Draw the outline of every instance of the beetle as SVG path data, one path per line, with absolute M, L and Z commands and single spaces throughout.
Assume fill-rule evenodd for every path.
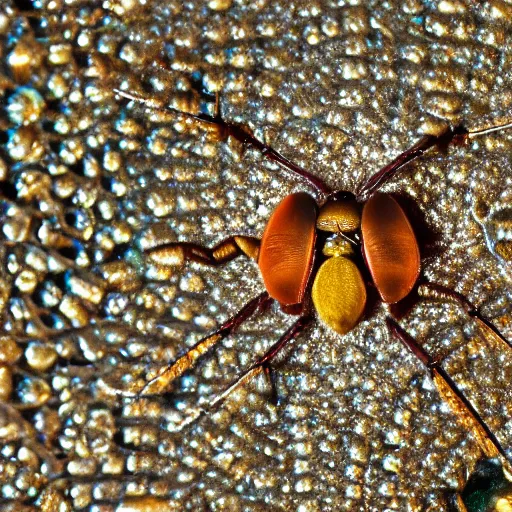
M 419 283 L 421 264 L 419 246 L 411 223 L 399 202 L 391 195 L 380 191 L 381 187 L 406 166 L 433 147 L 446 148 L 451 145 L 465 144 L 472 138 L 512 128 L 512 122 L 470 132 L 461 126 L 436 135 L 426 135 L 367 180 L 356 192 L 332 190 L 325 182 L 294 163 L 268 145 L 260 141 L 244 126 L 225 120 L 220 113 L 220 102 L 217 94 L 214 114 L 196 114 L 175 109 L 153 99 L 115 88 L 115 93 L 126 99 L 143 104 L 153 110 L 172 113 L 205 127 L 220 140 L 232 138 L 259 151 L 265 157 L 304 180 L 317 191 L 320 200 L 305 192 L 293 193 L 282 199 L 269 218 L 261 239 L 247 236 L 230 236 L 212 248 L 190 243 L 165 244 L 149 250 L 149 258 L 178 265 L 189 260 L 216 267 L 243 254 L 257 262 L 266 290 L 251 300 L 237 313 L 146 382 L 136 397 L 163 393 L 172 382 L 193 366 L 199 358 L 253 315 L 262 311 L 276 301 L 286 313 L 300 317 L 267 351 L 245 370 L 205 408 L 200 408 L 181 423 L 181 429 L 214 410 L 237 388 L 259 373 L 265 373 L 271 381 L 274 401 L 276 396 L 272 362 L 278 353 L 310 325 L 316 316 L 332 330 L 342 335 L 353 329 L 363 317 L 367 300 L 367 279 L 376 290 L 382 302 L 390 306 L 401 303 L 416 287 L 421 296 L 457 302 L 487 335 L 496 337 L 510 349 L 510 343 L 498 330 L 468 299 L 455 291 L 434 283 Z M 437 361 L 388 313 L 386 323 L 390 331 L 428 370 L 440 394 L 463 424 L 472 432 L 486 457 L 499 458 L 506 470 L 512 474 L 505 450 L 473 406 Z M 333 234 L 338 235 L 338 244 L 330 244 L 327 237 Z

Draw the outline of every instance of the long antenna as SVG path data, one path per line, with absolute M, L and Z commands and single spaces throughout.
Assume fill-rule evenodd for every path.
M 152 110 L 164 113 L 171 113 L 191 119 L 195 121 L 207 124 L 218 129 L 220 138 L 224 140 L 228 137 L 232 137 L 241 143 L 251 146 L 261 153 L 264 157 L 273 162 L 280 164 L 282 167 L 306 180 L 309 184 L 316 188 L 319 193 L 323 195 L 329 195 L 333 190 L 322 180 L 313 174 L 293 162 L 265 143 L 260 141 L 252 134 L 248 128 L 242 125 L 224 120 L 220 115 L 218 107 L 219 103 L 217 97 L 216 112 L 214 116 L 206 114 L 194 114 L 176 109 L 152 98 L 145 97 L 115 88 L 114 92 L 125 98 L 145 105 Z
M 171 113 L 197 121 L 213 125 L 217 124 L 213 119 L 206 115 L 198 115 L 185 111 L 179 110 L 167 105 L 160 101 L 153 98 L 144 97 L 137 94 L 131 93 L 115 88 L 112 90 L 117 94 L 131 101 L 134 101 L 145 105 L 152 110 L 164 113 Z
M 494 126 L 487 128 L 478 130 L 470 131 L 465 135 L 469 138 L 473 138 L 478 136 L 485 135 L 495 132 L 510 129 L 512 128 L 512 122 L 511 122 L 500 125 Z

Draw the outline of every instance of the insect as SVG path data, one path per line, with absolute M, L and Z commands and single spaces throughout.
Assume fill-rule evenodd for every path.
M 168 107 L 154 99 L 115 89 L 118 95 L 158 111 L 171 112 L 216 133 L 217 139 L 224 140 L 230 137 L 261 152 L 264 157 L 280 165 L 317 190 L 319 202 L 306 192 L 299 192 L 286 196 L 271 214 L 261 239 L 245 236 L 231 236 L 212 248 L 189 243 L 166 244 L 151 250 L 150 256 L 181 262 L 189 260 L 216 267 L 244 254 L 257 262 L 265 285 L 265 291 L 251 300 L 237 313 L 210 335 L 202 339 L 180 357 L 166 366 L 145 384 L 137 396 L 162 393 L 203 355 L 248 319 L 276 301 L 285 312 L 299 317 L 286 332 L 261 356 L 238 376 L 235 381 L 203 408 L 185 420 L 180 429 L 215 410 L 234 390 L 259 374 L 264 373 L 272 383 L 273 399 L 277 400 L 272 362 L 281 351 L 317 318 L 341 336 L 353 329 L 364 316 L 369 285 L 376 290 L 382 302 L 389 306 L 401 303 L 416 288 L 421 296 L 457 302 L 478 324 L 479 328 L 510 346 L 508 342 L 466 297 L 446 287 L 421 280 L 420 250 L 413 228 L 403 208 L 392 195 L 380 192 L 381 187 L 406 166 L 432 148 L 463 144 L 472 138 L 511 128 L 512 122 L 476 131 L 467 131 L 461 127 L 450 129 L 439 135 L 426 135 L 363 183 L 356 192 L 334 191 L 324 182 L 259 140 L 245 127 L 225 120 L 220 113 L 218 95 L 214 115 L 188 113 Z M 389 330 L 428 370 L 440 394 L 467 428 L 473 433 L 486 457 L 500 459 L 507 471 L 511 469 L 505 451 L 482 418 L 437 361 L 409 334 L 404 330 L 390 312 L 386 320 Z M 326 242 L 335 233 L 340 241 L 333 246 Z

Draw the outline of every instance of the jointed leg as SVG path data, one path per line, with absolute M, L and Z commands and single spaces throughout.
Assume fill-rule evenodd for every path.
M 257 260 L 259 251 L 259 239 L 247 236 L 231 236 L 210 249 L 191 243 L 177 243 L 165 244 L 146 251 L 151 259 L 158 263 L 166 265 L 181 265 L 187 260 L 193 261 L 204 264 L 214 266 L 220 265 L 230 261 L 240 255 L 244 254 L 252 259 Z
M 451 144 L 464 144 L 470 139 L 497 131 L 500 131 L 512 128 L 512 123 L 507 123 L 486 129 L 471 131 L 471 132 L 460 126 L 453 129 L 449 129 L 440 135 L 426 135 L 410 148 L 399 155 L 392 161 L 369 178 L 360 188 L 356 195 L 357 201 L 365 201 L 388 181 L 392 178 L 406 165 L 423 155 L 426 151 L 434 146 L 444 148 Z
M 432 135 L 427 135 L 421 138 L 417 143 L 399 155 L 392 161 L 369 178 L 359 189 L 356 196 L 358 201 L 365 201 L 375 192 L 381 188 L 384 184 L 392 178 L 406 165 L 423 155 L 426 151 L 434 146 L 445 146 L 465 135 L 467 133 L 463 128 L 458 128 L 454 130 L 450 129 L 438 136 Z
M 127 99 L 147 105 L 152 110 L 176 114 L 204 125 L 209 128 L 214 130 L 218 139 L 224 140 L 231 137 L 243 144 L 252 146 L 257 150 L 266 158 L 281 165 L 286 169 L 306 180 L 320 192 L 324 194 L 328 194 L 332 191 L 330 187 L 320 179 L 286 158 L 278 152 L 268 145 L 260 141 L 244 126 L 224 120 L 220 114 L 219 103 L 217 98 L 215 115 L 213 116 L 206 114 L 194 114 L 172 108 L 157 100 L 152 98 L 147 98 L 142 96 L 117 89 L 114 89 L 114 92 Z
M 447 301 L 456 301 L 466 312 L 470 317 L 476 320 L 481 331 L 483 331 L 484 336 L 488 333 L 497 338 L 511 348 L 512 348 L 512 343 L 504 337 L 496 327 L 488 320 L 481 315 L 477 307 L 461 294 L 449 288 L 442 285 L 431 283 L 423 283 L 418 288 L 418 292 L 421 297 L 431 299 Z
M 512 468 L 504 450 L 495 436 L 470 402 L 436 360 L 431 357 L 405 330 L 401 328 L 394 319 L 389 316 L 386 320 L 389 329 L 422 364 L 430 371 L 432 379 L 439 393 L 466 428 L 472 432 L 486 457 L 490 458 L 499 457 L 505 469 L 510 472 Z
M 192 423 L 202 416 L 213 412 L 227 399 L 230 394 L 260 373 L 265 372 L 270 379 L 272 387 L 273 398 L 275 399 L 276 395 L 275 385 L 271 365 L 272 361 L 284 347 L 306 329 L 313 320 L 313 316 L 302 316 L 283 334 L 279 340 L 268 349 L 266 353 L 244 371 L 222 392 L 213 399 L 209 404 L 207 408 L 201 408 L 194 414 L 189 417 L 180 425 L 179 430 Z
M 158 394 L 165 391 L 169 384 L 193 366 L 199 357 L 206 353 L 209 349 L 228 336 L 250 317 L 256 312 L 263 310 L 274 300 L 269 297 L 268 292 L 263 292 L 244 306 L 240 311 L 228 320 L 218 329 L 212 334 L 202 339 L 193 346 L 187 352 L 165 368 L 155 377 L 148 382 L 139 393 L 139 396 L 150 394 Z

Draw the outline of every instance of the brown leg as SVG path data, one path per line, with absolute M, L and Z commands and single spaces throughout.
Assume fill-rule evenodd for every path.
M 356 195 L 357 201 L 365 201 L 388 181 L 396 175 L 404 166 L 423 155 L 429 149 L 435 146 L 445 147 L 451 143 L 462 143 L 468 132 L 464 129 L 460 127 L 453 130 L 450 129 L 438 136 L 431 135 L 427 135 L 423 137 L 414 145 L 399 155 L 392 161 L 369 178 L 359 189 Z
M 470 317 L 476 320 L 483 335 L 489 333 L 493 336 L 498 338 L 501 342 L 505 343 L 508 347 L 512 348 L 512 343 L 504 337 L 496 327 L 488 320 L 481 315 L 477 307 L 461 294 L 445 286 L 433 283 L 423 283 L 418 288 L 418 292 L 421 297 L 430 299 L 448 301 L 455 301 L 463 308 Z
M 302 316 L 283 334 L 279 340 L 268 349 L 266 353 L 244 371 L 223 391 L 210 402 L 207 408 L 201 408 L 196 410 L 196 412 L 184 420 L 179 426 L 177 430 L 181 430 L 188 425 L 193 423 L 203 416 L 212 413 L 228 398 L 230 394 L 260 373 L 265 372 L 270 379 L 273 388 L 272 393 L 273 397 L 277 397 L 271 365 L 272 361 L 277 355 L 289 342 L 293 340 L 308 327 L 313 320 L 313 316 Z
M 164 392 L 173 381 L 194 365 L 196 361 L 212 347 L 235 331 L 244 322 L 255 313 L 263 310 L 270 305 L 273 301 L 269 296 L 267 292 L 263 292 L 245 305 L 241 310 L 228 320 L 218 329 L 212 334 L 202 339 L 192 347 L 182 356 L 167 366 L 155 377 L 148 381 L 138 394 L 138 396 L 157 394 Z
M 404 345 L 430 372 L 433 381 L 440 395 L 465 427 L 472 432 L 485 456 L 489 458 L 499 457 L 505 469 L 510 472 L 512 468 L 507 458 L 506 453 L 495 436 L 470 402 L 436 360 L 431 357 L 405 330 L 401 328 L 393 318 L 387 317 L 386 322 L 392 334 L 401 341 Z
M 215 266 L 223 264 L 243 254 L 252 259 L 257 260 L 259 251 L 259 239 L 254 237 L 242 236 L 231 236 L 218 244 L 213 248 L 206 248 L 196 244 L 190 243 L 177 243 L 165 244 L 146 251 L 151 259 L 157 263 L 164 265 L 181 265 L 187 260 L 193 261 L 207 265 Z
M 451 144 L 460 145 L 467 143 L 471 139 L 480 136 L 487 135 L 491 133 L 511 129 L 512 123 L 507 123 L 499 125 L 493 126 L 488 128 L 471 131 L 459 126 L 454 129 L 448 129 L 440 135 L 426 135 L 410 148 L 399 155 L 395 159 L 372 176 L 362 185 L 356 195 L 357 201 L 365 201 L 375 192 L 379 189 L 407 164 L 423 155 L 426 151 L 434 146 L 437 146 L 444 149 Z
M 219 139 L 224 140 L 228 137 L 232 137 L 243 144 L 251 146 L 260 152 L 263 156 L 269 160 L 279 164 L 286 169 L 299 176 L 305 180 L 323 194 L 329 194 L 333 191 L 325 182 L 291 161 L 272 148 L 268 145 L 260 141 L 244 126 L 226 121 L 221 117 L 218 98 L 216 104 L 216 111 L 214 117 L 207 114 L 194 114 L 169 107 L 155 99 L 145 97 L 117 89 L 113 89 L 115 93 L 127 99 L 141 103 L 156 111 L 171 112 L 207 126 L 207 128 L 214 129 Z

